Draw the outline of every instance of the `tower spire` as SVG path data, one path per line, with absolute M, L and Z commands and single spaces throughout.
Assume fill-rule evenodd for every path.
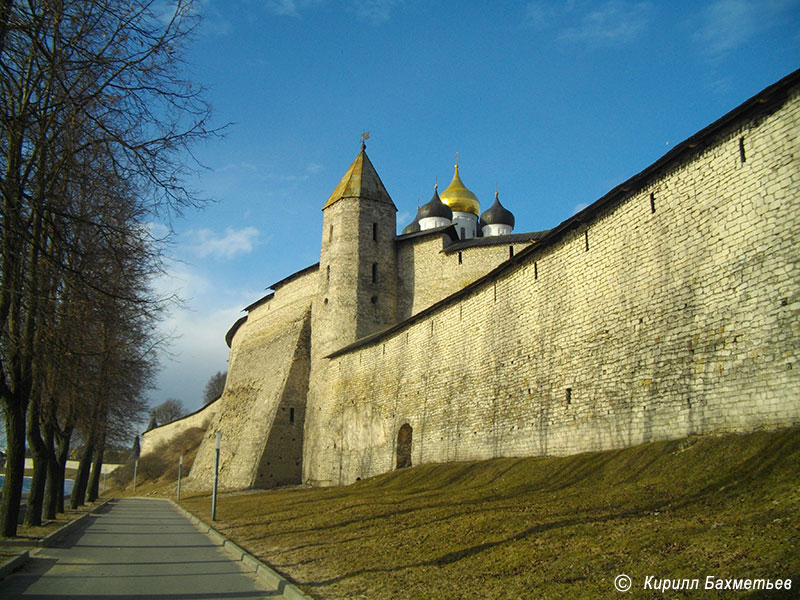
M 368 131 L 362 134 L 362 149 L 336 187 L 324 206 L 323 210 L 343 198 L 353 198 L 357 197 L 387 203 L 394 206 L 390 197 L 367 155 L 364 149 L 365 145 L 363 140 L 370 136 Z

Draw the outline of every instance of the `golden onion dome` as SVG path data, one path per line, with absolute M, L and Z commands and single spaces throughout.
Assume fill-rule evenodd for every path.
M 459 167 L 456 163 L 453 179 L 447 188 L 440 194 L 440 198 L 443 203 L 450 207 L 452 211 L 468 212 L 480 216 L 480 204 L 475 194 L 465 187 L 459 175 Z

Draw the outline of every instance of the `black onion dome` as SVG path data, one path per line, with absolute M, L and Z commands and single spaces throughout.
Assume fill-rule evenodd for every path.
M 407 235 L 405 234 L 415 233 L 420 231 L 419 218 L 420 220 L 420 209 L 418 209 L 414 220 L 410 223 L 402 230 L 401 235 Z
M 502 206 L 499 200 L 499 194 L 496 192 L 494 202 L 491 207 L 484 212 L 481 216 L 481 226 L 487 225 L 502 224 L 511 226 L 513 230 L 515 222 L 513 214 Z
M 433 217 L 445 218 L 449 220 L 452 220 L 453 213 L 451 208 L 442 202 L 439 196 L 437 187 L 436 185 L 433 196 L 429 202 L 421 207 L 418 212 L 418 219 Z

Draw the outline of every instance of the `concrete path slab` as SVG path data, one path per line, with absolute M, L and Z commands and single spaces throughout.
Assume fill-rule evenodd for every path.
M 166 500 L 146 499 L 123 499 L 109 503 L 106 508 L 86 519 L 86 525 L 73 532 L 52 548 L 43 548 L 32 553 L 30 561 L 19 571 L 0 582 L 0 598 L 34 600 L 92 600 L 101 598 L 132 600 L 155 598 L 166 600 L 199 600 L 208 599 L 231 600 L 250 600 L 260 598 L 281 598 L 280 592 L 266 588 L 265 583 L 243 570 L 247 565 L 235 562 L 218 546 L 198 530 Z

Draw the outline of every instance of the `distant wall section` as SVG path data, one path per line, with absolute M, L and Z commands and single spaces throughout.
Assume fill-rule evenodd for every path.
M 167 424 L 152 429 L 142 434 L 140 440 L 140 455 L 144 456 L 152 452 L 162 444 L 167 444 L 172 440 L 179 436 L 189 429 L 196 428 L 200 428 L 205 429 L 211 421 L 215 418 L 218 407 L 218 401 L 214 401 L 195 412 L 187 416 Z
M 482 238 L 483 245 L 453 244 L 447 234 L 418 235 L 397 240 L 398 287 L 398 320 L 406 319 L 472 283 L 532 243 L 533 238 L 527 240 L 513 239 L 507 242 L 488 243 L 492 238 Z M 445 249 L 446 245 L 451 245 L 454 249 Z

